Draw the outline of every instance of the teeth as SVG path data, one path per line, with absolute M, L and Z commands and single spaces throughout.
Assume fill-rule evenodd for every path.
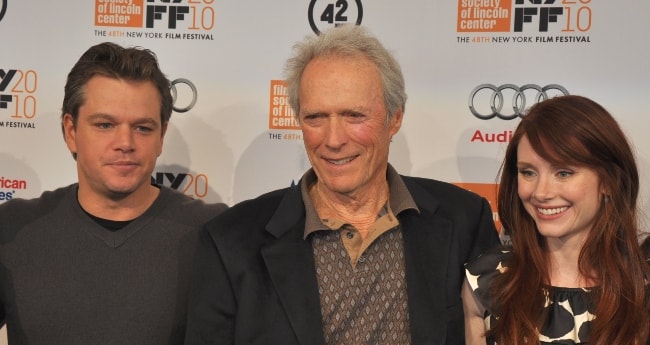
M 353 157 L 349 158 L 348 158 L 337 160 L 328 160 L 330 163 L 338 165 L 344 164 L 349 162 L 353 160 L 355 158 Z
M 553 215 L 558 214 L 565 211 L 568 207 L 561 207 L 557 208 L 547 209 L 538 208 L 538 212 L 539 212 L 544 215 Z

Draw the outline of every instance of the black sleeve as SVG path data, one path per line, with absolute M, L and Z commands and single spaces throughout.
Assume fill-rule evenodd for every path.
M 467 262 L 471 261 L 489 249 L 499 244 L 500 242 L 497 230 L 494 223 L 493 216 L 490 206 L 486 199 L 482 198 L 482 208 L 479 223 L 475 232 L 475 237 Z
M 185 345 L 221 344 L 225 345 L 234 344 L 234 330 L 237 305 L 234 293 L 227 272 L 211 236 L 205 228 L 202 233 L 195 258 L 193 276 L 189 296 L 187 326 L 186 330 Z

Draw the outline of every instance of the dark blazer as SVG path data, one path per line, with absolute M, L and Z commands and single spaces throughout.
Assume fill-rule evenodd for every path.
M 293 187 L 272 192 L 234 206 L 207 223 L 202 246 L 198 249 L 196 271 L 190 298 L 186 344 L 225 344 L 324 345 L 320 304 L 311 242 L 303 239 L 305 216 L 300 184 Z M 403 231 L 407 287 L 412 344 L 464 344 L 464 320 L 460 293 L 464 275 L 464 264 L 499 241 L 488 202 L 475 194 L 450 184 L 428 179 L 401 176 L 421 212 L 407 210 L 397 215 Z

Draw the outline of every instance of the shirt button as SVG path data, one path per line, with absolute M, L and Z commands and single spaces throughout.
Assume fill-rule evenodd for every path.
M 358 262 L 362 263 L 365 262 L 366 259 L 365 256 L 360 256 L 358 260 Z
M 348 239 L 352 239 L 354 237 L 354 233 L 352 232 L 347 232 L 346 236 Z

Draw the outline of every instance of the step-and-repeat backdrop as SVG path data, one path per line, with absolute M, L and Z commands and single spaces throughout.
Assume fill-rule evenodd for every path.
M 488 197 L 494 207 L 495 182 L 504 150 L 525 108 L 545 97 L 569 93 L 591 97 L 613 113 L 634 144 L 642 176 L 642 209 L 647 214 L 649 193 L 650 117 L 650 49 L 648 45 L 650 2 L 639 0 L 604 1 L 578 0 L 449 0 L 445 1 L 331 0 L 222 1 L 210 0 L 97 0 L 75 1 L 0 0 L 0 203 L 15 198 L 27 198 L 76 181 L 75 164 L 64 144 L 60 128 L 60 112 L 66 75 L 79 56 L 90 46 L 103 41 L 149 48 L 157 54 L 162 69 L 172 81 L 176 107 L 165 141 L 165 147 L 151 180 L 175 188 L 195 198 L 232 204 L 295 183 L 310 165 L 303 149 L 301 134 L 292 117 L 282 77 L 283 64 L 296 41 L 343 22 L 367 26 L 394 53 L 403 68 L 409 97 L 403 127 L 392 143 L 390 160 L 400 173 L 449 181 Z

